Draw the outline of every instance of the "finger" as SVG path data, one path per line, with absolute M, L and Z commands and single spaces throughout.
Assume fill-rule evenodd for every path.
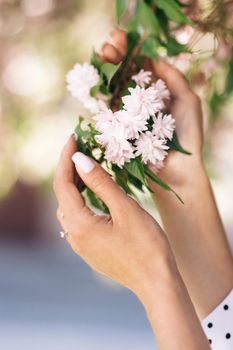
M 111 35 L 112 39 L 112 44 L 115 46 L 122 56 L 122 59 L 125 56 L 127 48 L 127 40 L 126 33 L 124 31 L 120 30 L 113 30 L 110 35 Z
M 60 158 L 55 175 L 54 184 L 54 190 L 60 207 L 68 221 L 72 218 L 79 213 L 88 213 L 88 210 L 81 210 L 87 208 L 83 199 L 74 182 L 75 180 L 75 169 L 71 158 L 76 150 L 76 142 L 74 137 L 70 137 L 68 141 L 64 147 L 62 152 Z
M 64 217 L 65 219 L 64 214 L 60 207 L 59 206 L 56 212 L 56 215 L 58 220 L 60 223 L 64 222 Z
M 65 223 L 65 219 L 64 214 L 60 207 L 57 210 L 56 214 L 57 218 L 58 221 L 61 226 L 62 230 L 64 230 L 64 232 L 67 232 L 67 224 Z
M 106 171 L 92 159 L 80 152 L 78 152 L 73 155 L 72 159 L 80 176 L 86 185 L 106 204 L 110 211 L 112 215 L 126 210 L 127 203 L 129 202 L 129 198 L 121 189 L 112 179 Z
M 166 84 L 168 88 L 171 93 L 172 97 L 182 100 L 186 99 L 187 95 L 192 93 L 192 91 L 188 83 L 182 73 L 172 66 L 164 61 L 165 60 L 160 59 L 160 60 L 154 63 L 153 66 L 155 74 L 158 78 L 162 79 Z
M 67 223 L 65 222 L 65 218 L 63 213 L 60 207 L 57 210 L 57 219 L 59 222 L 61 226 L 61 229 L 60 234 L 61 238 L 65 238 L 67 242 L 71 245 L 72 240 L 73 241 L 77 241 L 77 236 L 75 235 L 74 239 L 72 239 L 72 235 L 67 228 Z M 78 249 L 76 249 L 76 252 L 78 252 Z M 76 245 L 77 246 L 78 246 L 77 242 Z
M 102 59 L 106 62 L 112 63 L 114 64 L 118 64 L 122 60 L 122 56 L 118 49 L 111 44 L 110 43 L 106 43 L 103 45 L 102 52 Z

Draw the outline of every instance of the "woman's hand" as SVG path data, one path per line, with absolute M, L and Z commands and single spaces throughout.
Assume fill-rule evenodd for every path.
M 182 74 L 176 69 L 162 59 L 155 62 L 148 60 L 145 61 L 145 69 L 152 71 L 155 78 L 161 78 L 166 84 L 171 94 L 171 99 L 168 105 L 168 111 L 172 114 L 176 121 L 176 131 L 179 141 L 183 147 L 192 153 L 191 157 L 176 151 L 170 151 L 166 160 L 164 169 L 158 174 L 161 178 L 179 191 L 179 187 L 190 183 L 190 173 L 201 171 L 203 167 L 202 162 L 202 147 L 203 141 L 202 118 L 202 112 L 199 98 L 193 92 Z M 111 33 L 112 43 L 106 43 L 103 45 L 101 57 L 103 61 L 117 64 L 124 58 L 126 51 L 126 35 L 124 31 L 115 30 Z M 152 183 L 152 188 L 157 186 Z
M 110 277 L 138 294 L 142 293 L 144 287 L 150 280 L 157 279 L 159 274 L 162 274 L 166 264 L 174 264 L 167 240 L 162 230 L 155 220 L 146 212 L 131 198 L 125 194 L 111 178 L 106 171 L 90 158 L 79 152 L 76 153 L 76 142 L 72 136 L 65 146 L 60 159 L 54 182 L 54 188 L 59 202 L 58 219 L 64 229 L 68 231 L 67 239 L 74 251 L 84 259 L 93 269 Z M 75 184 L 75 168 L 71 159 L 72 155 L 78 174 L 84 183 L 98 195 L 110 209 L 110 216 L 97 216 L 87 207 Z
M 151 182 L 151 186 L 155 194 L 155 199 L 159 209 L 167 235 L 178 264 L 179 269 L 200 317 L 204 317 L 218 305 L 232 288 L 233 282 L 233 265 L 232 256 L 226 238 L 224 230 L 216 205 L 208 177 L 205 170 L 202 159 L 203 134 L 201 105 L 199 99 L 193 92 L 181 73 L 170 65 L 161 60 L 157 62 L 147 61 L 145 68 L 154 72 L 155 77 L 160 78 L 165 81 L 171 93 L 171 98 L 169 108 L 176 121 L 176 131 L 181 145 L 193 154 L 189 156 L 175 151 L 169 152 L 164 168 L 158 175 L 173 187 L 183 199 L 185 204 L 181 205 L 175 198 L 155 184 Z M 119 62 L 125 54 L 126 38 L 124 31 L 113 31 L 112 36 L 113 44 L 104 44 L 102 52 L 103 60 L 115 63 Z
M 142 302 L 146 310 L 161 350 L 175 349 L 204 350 L 210 349 L 207 340 L 203 332 L 188 294 L 177 269 L 167 240 L 162 230 L 155 220 L 146 212 L 131 198 L 125 194 L 104 170 L 93 160 L 81 153 L 76 151 L 76 143 L 73 137 L 70 137 L 62 152 L 54 180 L 54 188 L 59 204 L 57 215 L 62 227 L 67 233 L 67 240 L 75 252 L 79 255 L 95 270 L 112 278 L 133 291 Z M 75 171 L 75 166 L 79 178 L 105 202 L 110 212 L 110 216 L 99 216 L 94 214 L 86 205 L 76 186 L 77 173 Z

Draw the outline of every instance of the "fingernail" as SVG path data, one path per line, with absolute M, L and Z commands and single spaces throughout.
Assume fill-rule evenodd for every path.
M 76 142 L 78 140 L 78 136 L 76 132 L 75 131 L 72 135 L 72 136 Z
M 93 160 L 84 154 L 80 152 L 76 152 L 72 157 L 72 161 L 74 162 L 78 169 L 79 169 L 85 173 L 89 173 L 93 169 L 95 165 Z

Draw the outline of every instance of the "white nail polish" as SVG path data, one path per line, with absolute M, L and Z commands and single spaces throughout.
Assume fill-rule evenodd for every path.
M 76 152 L 72 157 L 73 162 L 75 163 L 76 167 L 85 173 L 87 173 L 91 172 L 95 165 L 94 161 L 91 158 L 80 152 Z

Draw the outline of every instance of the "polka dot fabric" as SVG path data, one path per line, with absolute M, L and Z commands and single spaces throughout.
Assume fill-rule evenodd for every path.
M 202 326 L 211 346 L 212 350 L 233 350 L 233 289 L 224 300 L 204 319 L 202 321 Z

